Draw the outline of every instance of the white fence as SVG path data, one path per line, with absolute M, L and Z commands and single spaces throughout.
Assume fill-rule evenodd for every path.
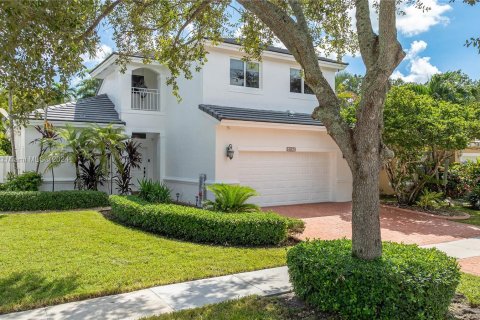
M 13 172 L 13 157 L 9 156 L 0 156 L 0 183 L 4 183 L 6 181 L 8 173 L 11 172 Z
M 131 94 L 131 108 L 134 110 L 157 111 L 160 111 L 160 95 L 159 90 L 155 89 L 140 88 L 136 87 L 132 87 Z

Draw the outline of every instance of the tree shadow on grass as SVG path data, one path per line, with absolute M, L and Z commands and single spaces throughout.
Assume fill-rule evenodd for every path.
M 74 291 L 78 286 L 77 276 L 72 275 L 60 278 L 53 279 L 49 279 L 35 271 L 25 271 L 10 274 L 9 276 L 0 278 L 0 313 L 18 311 L 41 306 L 52 302 L 61 300 L 60 298 Z

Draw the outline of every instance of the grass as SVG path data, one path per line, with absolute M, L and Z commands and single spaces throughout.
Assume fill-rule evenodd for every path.
M 140 231 L 124 227 L 106 219 L 100 213 L 93 211 L 78 211 L 72 212 L 33 214 L 16 214 L 0 215 L 0 313 L 12 312 L 46 305 L 135 290 L 146 287 L 278 266 L 285 264 L 286 248 L 240 248 L 203 245 L 167 239 Z
M 464 295 L 472 306 L 480 306 L 480 277 L 474 275 L 463 273 L 460 283 L 457 289 L 458 292 Z
M 210 305 L 195 309 L 182 311 L 146 318 L 143 320 L 191 320 L 195 319 L 208 320 L 249 320 L 253 319 L 258 320 L 285 320 L 330 319 L 334 319 L 329 317 L 319 317 L 299 306 L 294 306 L 288 305 L 281 299 L 274 297 L 266 297 L 250 296 L 241 299 Z
M 465 206 L 456 206 L 455 209 L 456 210 L 466 213 L 470 215 L 470 218 L 465 220 L 457 220 L 457 222 L 465 223 L 475 225 L 480 226 L 480 210 L 476 210 L 469 208 Z

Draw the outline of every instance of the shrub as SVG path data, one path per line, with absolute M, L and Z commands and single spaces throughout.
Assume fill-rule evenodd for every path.
M 209 200 L 205 201 L 204 205 L 206 209 L 214 211 L 227 212 L 258 212 L 260 209 L 257 205 L 246 203 L 247 200 L 252 197 L 258 195 L 254 189 L 247 186 L 220 184 L 215 184 L 208 187 L 208 188 L 215 196 L 215 200 Z
M 0 150 L 0 156 L 8 156 L 7 152 L 1 149 Z
M 144 200 L 149 202 L 156 203 L 171 203 L 171 191 L 166 184 L 151 180 L 152 179 L 144 179 L 139 182 L 139 197 Z
M 58 191 L 54 192 L 32 191 L 2 191 L 0 194 L 0 211 L 25 211 L 48 210 L 64 210 L 88 208 L 108 206 L 109 204 L 107 194 L 97 191 Z
M 5 184 L 5 190 L 10 191 L 38 191 L 38 189 L 42 183 L 42 175 L 32 171 L 30 172 L 25 172 L 17 176 L 12 175 L 14 174 L 9 174 L 7 180 Z
M 442 192 L 438 192 L 430 191 L 427 189 L 425 189 L 416 204 L 423 209 L 427 210 L 438 209 L 439 209 L 448 205 L 447 204 L 443 199 L 443 194 Z
M 478 185 L 480 181 L 480 161 L 479 160 L 475 161 L 468 161 L 461 163 L 454 163 L 449 167 L 447 178 L 448 176 L 447 183 L 445 193 L 449 196 L 453 198 L 462 198 L 468 196 L 468 195 L 476 185 Z
M 473 209 L 479 210 L 480 208 L 480 186 L 477 186 L 472 189 L 472 190 L 468 195 L 468 200 Z
M 359 260 L 351 255 L 351 240 L 340 240 L 303 242 L 287 252 L 287 263 L 291 280 L 296 294 L 308 303 L 322 311 L 338 313 L 349 319 L 443 319 L 459 282 L 460 274 L 456 260 L 435 249 L 423 249 L 416 246 L 385 242 L 383 257 L 372 261 Z
M 214 212 L 197 208 L 171 204 L 150 204 L 132 197 L 125 197 L 113 195 L 110 199 L 112 214 L 119 222 L 158 234 L 195 242 L 228 245 L 278 245 L 287 239 L 288 220 L 272 212 L 244 213 L 224 213 Z

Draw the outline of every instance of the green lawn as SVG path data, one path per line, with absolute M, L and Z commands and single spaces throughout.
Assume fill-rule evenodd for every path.
M 471 216 L 469 219 L 463 220 L 456 220 L 459 222 L 480 226 L 480 210 L 474 210 L 467 207 L 462 206 L 458 206 L 454 208 L 456 209 L 456 210 L 464 212 L 470 215 Z
M 480 306 L 480 277 L 469 274 L 462 273 L 461 281 L 457 289 L 457 291 L 463 294 L 467 299 L 472 306 Z
M 195 309 L 182 311 L 146 318 L 143 320 L 194 320 L 198 319 L 205 320 L 303 320 L 326 319 L 335 319 L 332 317 L 328 317 L 324 316 L 320 317 L 313 314 L 310 310 L 306 310 L 299 306 L 288 306 L 284 301 L 279 298 L 273 297 L 265 297 L 251 296 L 242 299 L 224 302 Z
M 202 245 L 167 239 L 140 231 L 127 228 L 105 219 L 100 213 L 93 211 L 34 214 L 0 214 L 0 313 L 9 312 L 73 300 L 128 291 L 146 287 L 278 266 L 285 264 L 286 248 L 238 248 Z

